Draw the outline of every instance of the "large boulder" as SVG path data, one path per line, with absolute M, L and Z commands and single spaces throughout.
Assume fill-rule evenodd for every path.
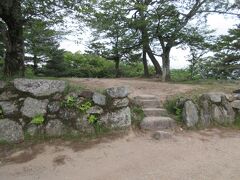
M 7 119 L 1 119 L 0 122 L 0 141 L 4 141 L 12 143 L 16 143 L 21 142 L 24 140 L 24 134 L 21 126 L 17 123 L 11 120 Z
M 9 116 L 14 115 L 17 111 L 18 113 L 18 109 L 16 104 L 14 103 L 16 102 L 5 101 L 1 101 L 0 104 L 1 109 L 2 107 L 3 113 L 5 116 Z
M 46 99 L 47 100 L 42 100 L 34 99 L 29 97 L 25 99 L 23 106 L 21 109 L 21 113 L 25 116 L 29 118 L 32 118 L 36 116 L 37 115 L 45 115 L 47 112 L 47 106 L 49 101 Z
M 211 123 L 212 119 L 211 114 L 211 104 L 208 100 L 201 98 L 200 99 L 200 117 L 199 121 L 201 126 L 206 127 L 208 127 Z
M 57 119 L 53 119 L 55 120 L 50 120 L 47 124 L 45 130 L 47 135 L 50 136 L 60 136 L 65 134 L 66 132 L 66 128 L 64 124 L 59 120 Z
M 234 117 L 234 112 L 231 112 L 226 109 L 222 106 L 213 105 L 212 110 L 212 116 L 213 120 L 220 124 L 229 124 L 233 123 L 235 118 L 234 119 L 235 115 Z
M 131 112 L 129 107 L 128 107 L 121 109 L 114 112 L 110 112 L 104 115 L 100 120 L 101 121 L 105 124 L 106 124 L 113 128 L 125 128 L 131 126 Z
M 56 93 L 61 93 L 65 90 L 66 86 L 66 85 L 65 81 L 55 80 L 50 80 L 32 79 L 26 79 L 20 78 L 14 80 L 14 84 L 15 88 L 22 92 L 31 93 L 32 95 L 37 97 L 48 96 L 52 95 Z
M 106 96 L 99 93 L 97 93 L 95 92 L 92 97 L 93 102 L 97 105 L 104 106 L 106 105 Z
M 208 92 L 210 93 L 206 93 L 202 95 L 205 99 L 209 99 L 212 103 L 221 103 L 222 97 L 226 97 L 226 94 L 222 92 Z
M 234 109 L 236 109 L 240 110 L 240 100 L 236 100 L 232 102 L 231 105 Z
M 184 103 L 183 114 L 183 119 L 187 126 L 189 127 L 193 127 L 198 123 L 199 119 L 198 110 L 195 104 L 191 101 L 187 101 Z
M 215 122 L 214 121 L 220 124 L 230 124 L 234 121 L 235 117 L 235 113 L 229 101 L 229 97 L 227 97 L 227 95 L 223 93 L 205 93 L 207 94 L 203 94 L 200 98 L 200 109 L 201 107 L 200 114 L 200 120 L 201 124 L 205 127 L 209 126 L 211 122 Z
M 106 89 L 107 94 L 112 98 L 124 98 L 128 96 L 129 94 L 129 92 L 128 87 L 124 86 L 120 87 L 114 87 Z
M 122 99 L 114 99 L 112 103 L 113 107 L 119 108 L 128 106 L 129 102 L 129 99 L 128 98 L 124 98 Z

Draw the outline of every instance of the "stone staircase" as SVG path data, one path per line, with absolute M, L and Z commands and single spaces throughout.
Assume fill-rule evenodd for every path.
M 150 95 L 142 95 L 134 98 L 136 103 L 142 107 L 144 112 L 145 117 L 144 118 L 141 124 L 141 128 L 147 130 L 153 130 L 153 131 L 170 129 L 174 128 L 176 124 L 174 120 L 168 116 L 167 111 L 162 107 L 162 103 L 160 101 L 156 96 Z

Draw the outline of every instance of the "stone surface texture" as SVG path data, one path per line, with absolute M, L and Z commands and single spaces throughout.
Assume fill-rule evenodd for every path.
M 124 98 L 128 96 L 129 94 L 129 90 L 127 86 L 122 86 L 120 87 L 116 87 L 108 88 L 106 91 L 108 95 L 112 98 Z
M 5 101 L 1 101 L 0 104 L 1 109 L 2 107 L 3 113 L 4 115 L 8 116 L 13 115 L 18 112 L 18 108 L 15 102 Z
M 129 107 L 125 107 L 127 108 L 120 109 L 114 112 L 111 112 L 109 113 L 107 118 L 108 118 L 107 122 L 109 123 L 112 128 L 122 128 L 131 126 L 131 112 Z
M 186 124 L 189 127 L 193 127 L 197 124 L 199 120 L 199 116 L 197 107 L 193 102 L 189 100 L 190 101 L 186 101 L 184 105 L 183 112 L 183 120 Z
M 128 98 L 124 98 L 122 99 L 114 99 L 112 103 L 113 107 L 119 108 L 128 106 L 129 102 L 129 99 Z
M 9 119 L 0 119 L 0 141 L 4 141 L 12 143 L 18 143 L 23 141 L 24 139 L 24 134 L 21 125 Z
M 92 97 L 93 102 L 97 105 L 104 106 L 106 105 L 106 96 L 99 93 L 95 92 Z
M 47 107 L 49 100 L 45 99 L 46 100 L 40 100 L 28 97 L 28 98 L 25 99 L 23 107 L 21 109 L 21 113 L 25 116 L 29 118 L 32 118 L 36 116 L 37 115 L 45 115 L 47 112 Z
M 50 136 L 55 136 L 55 137 L 63 135 L 66 133 L 66 129 L 64 124 L 59 120 L 57 119 L 53 119 L 55 120 L 50 120 L 47 124 L 45 130 L 47 135 Z
M 66 85 L 65 81 L 55 80 L 50 80 L 32 79 L 26 79 L 20 78 L 14 80 L 14 85 L 16 89 L 22 92 L 29 93 L 30 93 L 34 96 L 39 97 L 46 96 L 50 96 L 56 93 L 61 93 L 65 90 L 66 86 Z

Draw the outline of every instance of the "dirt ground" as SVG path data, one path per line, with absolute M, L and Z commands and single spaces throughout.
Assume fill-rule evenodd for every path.
M 67 80 L 71 83 L 76 85 L 80 85 L 88 88 L 97 90 L 100 89 L 104 89 L 109 88 L 115 86 L 128 86 L 130 91 L 130 97 L 134 97 L 134 96 L 147 94 L 150 95 L 154 95 L 158 97 L 162 100 L 163 100 L 168 96 L 169 96 L 180 93 L 184 93 L 192 90 L 201 88 L 200 86 L 196 85 L 179 84 L 165 83 L 159 82 L 159 80 L 155 79 L 132 79 L 128 78 L 124 79 L 123 78 L 115 79 L 107 79 L 79 78 L 67 78 Z
M 4 161 L 0 162 L 0 179 L 3 180 L 107 180 L 207 180 L 240 180 L 240 131 L 231 129 L 222 128 L 220 129 L 210 129 L 198 131 L 194 131 L 178 130 L 171 139 L 157 140 L 152 139 L 149 133 L 131 131 L 126 135 L 115 138 L 109 138 L 88 142 L 90 143 L 74 142 L 48 142 L 35 145 L 28 148 L 19 150 L 13 153 L 8 152 L 6 157 L 0 156 Z M 120 85 L 129 85 L 132 95 L 149 94 L 157 95 L 161 100 L 165 99 L 167 95 L 172 95 L 181 92 L 186 92 L 191 91 L 196 88 L 202 88 L 199 86 L 162 83 L 153 81 L 120 79 L 115 80 L 111 79 L 71 79 L 72 83 L 82 84 L 91 88 L 103 88 Z

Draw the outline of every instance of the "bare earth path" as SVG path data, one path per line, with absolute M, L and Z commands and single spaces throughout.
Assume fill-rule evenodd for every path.
M 130 91 L 130 97 L 146 94 L 150 95 L 154 95 L 158 97 L 162 100 L 163 100 L 168 96 L 170 96 L 179 93 L 184 93 L 190 91 L 194 89 L 200 88 L 200 86 L 194 85 L 177 84 L 165 83 L 159 82 L 158 80 L 146 79 L 133 79 L 125 78 L 113 79 L 83 78 L 67 78 L 67 80 L 71 82 L 73 84 L 81 85 L 90 89 L 104 89 L 109 88 L 115 86 L 128 86 Z
M 212 180 L 216 179 L 221 180 L 227 180 L 231 179 L 236 180 L 240 180 L 240 131 L 228 129 L 211 129 L 199 131 L 183 131 L 177 132 L 173 138 L 159 141 L 151 139 L 148 133 L 129 132 L 126 136 L 115 139 L 97 143 L 87 148 L 83 147 L 81 143 L 76 142 L 73 144 L 69 142 L 51 144 L 51 143 L 40 144 L 18 152 L 9 155 L 7 163 L 0 164 L 0 179 L 3 180 L 100 180 Z M 71 79 L 73 83 L 85 84 L 90 88 L 104 88 L 119 85 L 129 85 L 132 92 L 131 96 L 142 94 L 148 94 L 157 95 L 160 99 L 164 99 L 168 95 L 189 91 L 198 86 L 178 85 L 140 80 L 131 80 L 123 79 L 119 80 Z

